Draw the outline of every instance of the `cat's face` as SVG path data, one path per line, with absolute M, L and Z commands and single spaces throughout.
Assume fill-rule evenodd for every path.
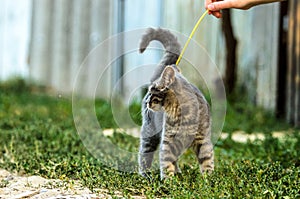
M 147 109 L 148 108 L 154 111 L 162 111 L 163 106 L 164 104 L 164 100 L 166 96 L 167 92 L 167 90 L 163 90 L 157 87 L 158 86 L 154 84 L 149 87 L 149 95 L 146 101 L 147 105 Z
M 146 101 L 147 105 L 148 108 L 154 111 L 162 111 L 164 104 L 165 99 L 169 91 L 169 87 L 175 80 L 175 71 L 173 67 L 171 66 L 167 66 L 163 72 L 160 78 L 149 87 L 148 93 L 149 95 Z

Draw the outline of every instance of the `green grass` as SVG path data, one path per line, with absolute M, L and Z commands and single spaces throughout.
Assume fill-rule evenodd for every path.
M 199 167 L 192 153 L 189 151 L 182 156 L 180 164 L 183 173 L 165 182 L 160 181 L 158 172 L 154 171 L 152 180 L 145 179 L 134 173 L 126 173 L 114 170 L 95 158 L 86 150 L 75 129 L 72 114 L 71 100 L 57 97 L 52 97 L 39 93 L 34 94 L 31 87 L 26 86 L 22 81 L 0 84 L 0 168 L 25 174 L 40 175 L 47 178 L 56 178 L 64 180 L 79 180 L 86 186 L 96 192 L 100 188 L 108 189 L 113 196 L 115 191 L 121 191 L 126 198 L 135 195 L 143 195 L 149 198 L 245 198 L 299 198 L 300 174 L 300 136 L 298 131 L 282 140 L 270 136 L 269 132 L 275 130 L 283 130 L 291 127 L 282 122 L 278 122 L 272 115 L 258 108 L 250 107 L 244 103 L 229 104 L 229 108 L 224 131 L 229 132 L 236 130 L 243 130 L 247 132 L 258 131 L 268 133 L 265 141 L 257 141 L 243 144 L 235 142 L 231 139 L 221 140 L 215 145 L 215 160 L 216 168 L 214 173 L 209 176 L 202 176 L 199 172 Z M 95 102 L 98 120 L 106 121 L 103 125 L 107 128 L 117 126 L 112 120 L 112 115 L 109 104 L 101 99 Z M 139 143 L 138 139 L 122 134 L 115 134 L 111 139 L 113 143 L 117 143 L 124 149 L 130 151 L 136 151 Z M 133 105 L 130 109 L 135 120 L 140 123 L 139 106 Z M 0 182 L 0 187 L 6 187 L 5 182 Z

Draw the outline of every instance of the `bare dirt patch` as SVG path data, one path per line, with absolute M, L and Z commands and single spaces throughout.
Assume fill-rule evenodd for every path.
M 65 181 L 54 179 L 46 179 L 42 177 L 38 176 L 21 176 L 14 174 L 0 168 L 0 199 L 18 199 L 27 198 L 40 199 L 44 199 L 73 198 L 79 199 L 84 198 L 111 198 L 107 192 L 107 190 L 100 190 L 97 194 L 93 193 L 88 189 L 82 186 L 79 182 L 75 181 L 63 182 Z

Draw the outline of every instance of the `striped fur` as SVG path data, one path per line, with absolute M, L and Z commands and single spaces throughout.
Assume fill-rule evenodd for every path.
M 166 66 L 169 65 L 175 64 L 179 56 L 181 51 L 181 47 L 177 40 L 177 38 L 169 31 L 165 29 L 157 28 L 158 29 L 149 28 L 143 36 L 140 42 L 140 46 L 139 49 L 140 53 L 144 52 L 151 41 L 156 40 L 162 43 L 165 49 L 165 53 L 161 61 L 158 65 L 153 75 L 152 76 L 150 81 L 152 82 L 158 79 Z
M 213 152 L 213 146 L 210 139 L 211 133 L 211 119 L 208 104 L 200 91 L 186 80 L 180 73 L 177 67 L 174 65 L 178 57 L 180 46 L 174 36 L 168 31 L 161 29 L 150 29 L 142 39 L 141 46 L 141 53 L 153 38 L 162 42 L 166 49 L 165 55 L 158 67 L 159 67 L 151 80 L 151 84 L 145 97 L 142 104 L 143 120 L 143 124 L 141 130 L 139 161 L 139 165 L 140 173 L 145 176 L 151 165 L 154 153 L 159 145 L 161 179 L 181 171 L 176 163 L 179 157 L 187 148 L 192 147 L 196 154 L 198 161 L 201 166 L 201 172 L 210 172 L 214 169 Z M 168 51 L 172 49 L 173 52 Z M 173 47 L 167 45 L 172 45 Z

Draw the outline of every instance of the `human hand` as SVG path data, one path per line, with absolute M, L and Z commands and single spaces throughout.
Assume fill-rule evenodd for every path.
M 217 7 L 215 7 L 215 4 L 218 3 L 217 0 L 205 0 L 205 9 L 208 10 L 208 14 L 212 14 L 214 16 L 218 18 L 221 18 L 222 17 L 221 10 L 222 9 L 217 9 Z
M 213 15 L 218 18 L 221 18 L 222 16 L 221 10 L 224 9 L 230 8 L 234 8 L 239 9 L 246 10 L 254 6 L 261 4 L 276 2 L 283 1 L 281 0 L 205 0 L 205 7 L 208 11 L 208 13 Z

